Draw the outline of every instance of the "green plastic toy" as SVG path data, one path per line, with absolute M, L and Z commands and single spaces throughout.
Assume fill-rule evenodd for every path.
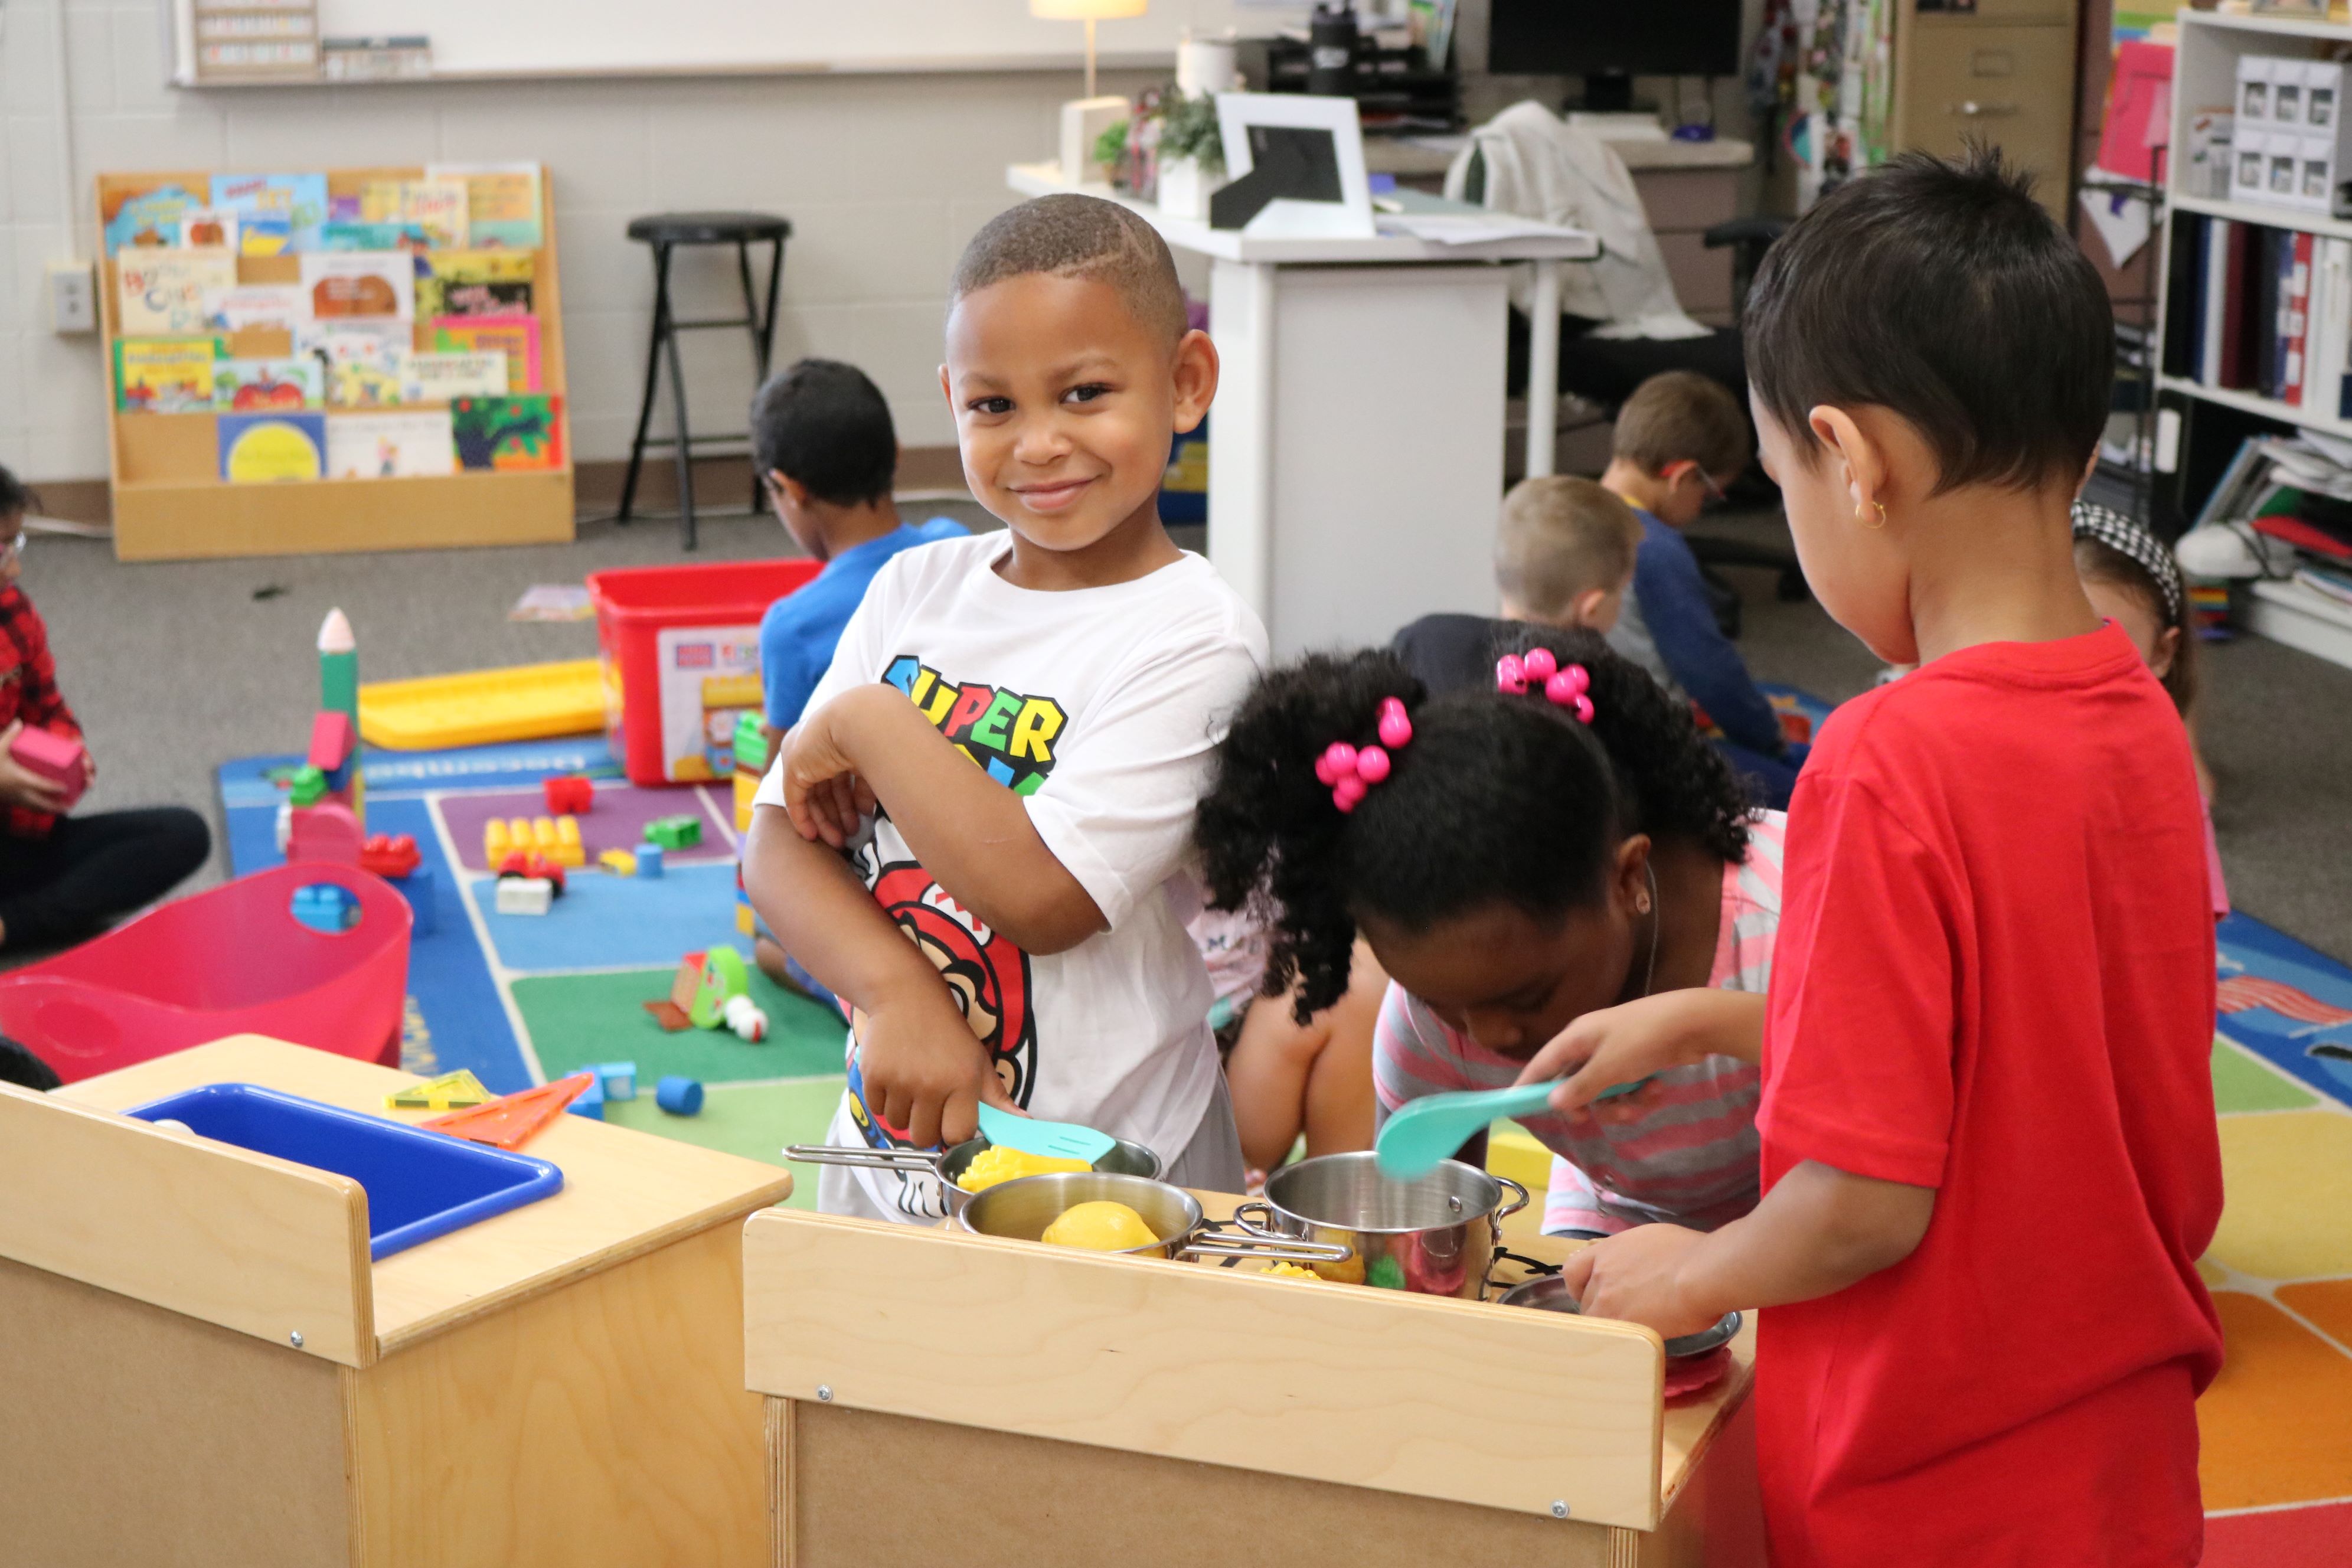
M 324 773 L 315 765 L 306 763 L 293 771 L 289 780 L 290 803 L 297 807 L 307 807 L 316 804 L 327 794 L 327 781 Z
M 689 1020 L 698 1027 L 711 1030 L 726 1026 L 725 1007 L 733 996 L 749 994 L 748 967 L 742 954 L 732 946 L 716 945 L 707 952 L 688 1014 Z
M 660 846 L 668 850 L 676 850 L 697 846 L 701 842 L 701 826 L 698 818 L 690 815 L 679 815 L 654 819 L 647 823 L 644 832 L 644 841 Z

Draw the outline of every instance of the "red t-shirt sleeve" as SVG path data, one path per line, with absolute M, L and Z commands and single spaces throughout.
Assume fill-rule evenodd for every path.
M 1922 1186 L 1940 1186 L 1954 1118 L 1958 883 L 1948 866 L 1866 786 L 1843 777 L 1802 780 L 1786 841 L 1785 902 L 1771 991 L 1764 1094 L 1759 1115 L 1769 1180 L 1808 1158 L 1858 1175 Z

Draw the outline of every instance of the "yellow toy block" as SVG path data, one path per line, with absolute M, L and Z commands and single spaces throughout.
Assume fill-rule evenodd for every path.
M 635 875 L 636 867 L 635 857 L 629 851 L 619 849 L 609 849 L 599 855 L 598 863 L 614 875 L 625 877 Z
M 493 1097 L 468 1069 L 461 1069 L 417 1083 L 384 1097 L 386 1108 L 421 1109 L 443 1111 L 487 1103 Z
M 551 851 L 556 847 L 558 840 L 554 823 L 551 818 L 542 816 L 531 820 L 530 825 L 533 847 L 542 852 Z
M 493 868 L 514 847 L 506 821 L 491 817 L 486 824 L 484 830 L 484 851 L 486 863 Z
M 507 828 L 510 849 L 520 849 L 528 850 L 534 847 L 534 838 L 530 819 L 519 816 L 508 820 Z
M 577 846 L 581 843 L 581 833 L 576 816 L 564 815 L 555 818 L 555 833 L 558 843 Z

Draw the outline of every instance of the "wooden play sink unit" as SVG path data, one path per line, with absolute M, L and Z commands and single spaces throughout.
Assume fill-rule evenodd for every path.
M 561 1171 L 562 1189 L 372 1259 L 367 1192 L 352 1177 L 113 1114 L 211 1084 L 252 1084 L 387 1121 L 422 1121 L 433 1112 L 385 1111 L 383 1097 L 415 1076 L 248 1035 L 210 1044 L 39 1095 L 0 1085 L 0 1559 L 52 1568 L 129 1564 L 251 1568 L 423 1568 L 758 1563 L 767 1554 L 760 1401 L 743 1389 L 740 1231 L 743 1217 L 790 1194 L 782 1169 L 572 1116 L 558 1117 L 524 1152 Z M 245 1120 L 186 1112 L 191 1126 L 274 1146 Z M 345 1164 L 382 1186 L 381 1164 Z
M 1748 1394 L 1754 1329 L 1735 1339 L 1728 1378 L 1669 1407 L 1661 1398 L 1663 1346 L 1650 1331 L 1622 1323 L 1191 1264 L 1091 1254 L 952 1231 L 768 1209 L 743 1226 L 747 1375 L 765 1395 L 774 1563 L 787 1568 L 955 1563 L 1063 1568 L 1151 1563 L 1421 1568 L 1434 1563 L 1549 1564 L 1580 1568 L 1748 1568 L 1764 1562 Z M 1519 1238 L 1512 1247 L 1556 1263 L 1571 1244 Z M 1237 1198 L 1197 1194 L 1210 1218 L 1230 1216 Z

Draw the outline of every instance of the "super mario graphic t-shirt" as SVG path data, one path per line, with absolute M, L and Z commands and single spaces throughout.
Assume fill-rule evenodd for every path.
M 940 967 L 1012 1100 L 1034 1115 L 1085 1123 L 1176 1159 L 1201 1123 L 1220 1071 L 1207 1021 L 1212 995 L 1202 961 L 1183 925 L 1199 903 L 1189 859 L 1193 815 L 1224 724 L 1266 658 L 1265 635 L 1253 612 L 1194 554 L 1126 584 L 1044 593 L 1013 586 L 995 571 L 1010 542 L 999 533 L 925 545 L 897 555 L 877 574 L 806 711 L 860 684 L 880 680 L 899 689 L 972 763 L 1023 797 L 1039 837 L 1097 904 L 1109 928 L 1061 954 L 1030 955 L 991 929 L 935 884 L 884 814 L 855 850 L 857 870 L 901 930 Z M 827 1167 L 820 1205 L 925 1219 L 944 1214 L 943 1197 L 931 1176 Z M 906 1143 L 863 1105 L 854 1032 L 848 1043 L 849 1086 L 828 1141 L 881 1147 Z M 756 799 L 782 806 L 781 773 L 772 769 Z

